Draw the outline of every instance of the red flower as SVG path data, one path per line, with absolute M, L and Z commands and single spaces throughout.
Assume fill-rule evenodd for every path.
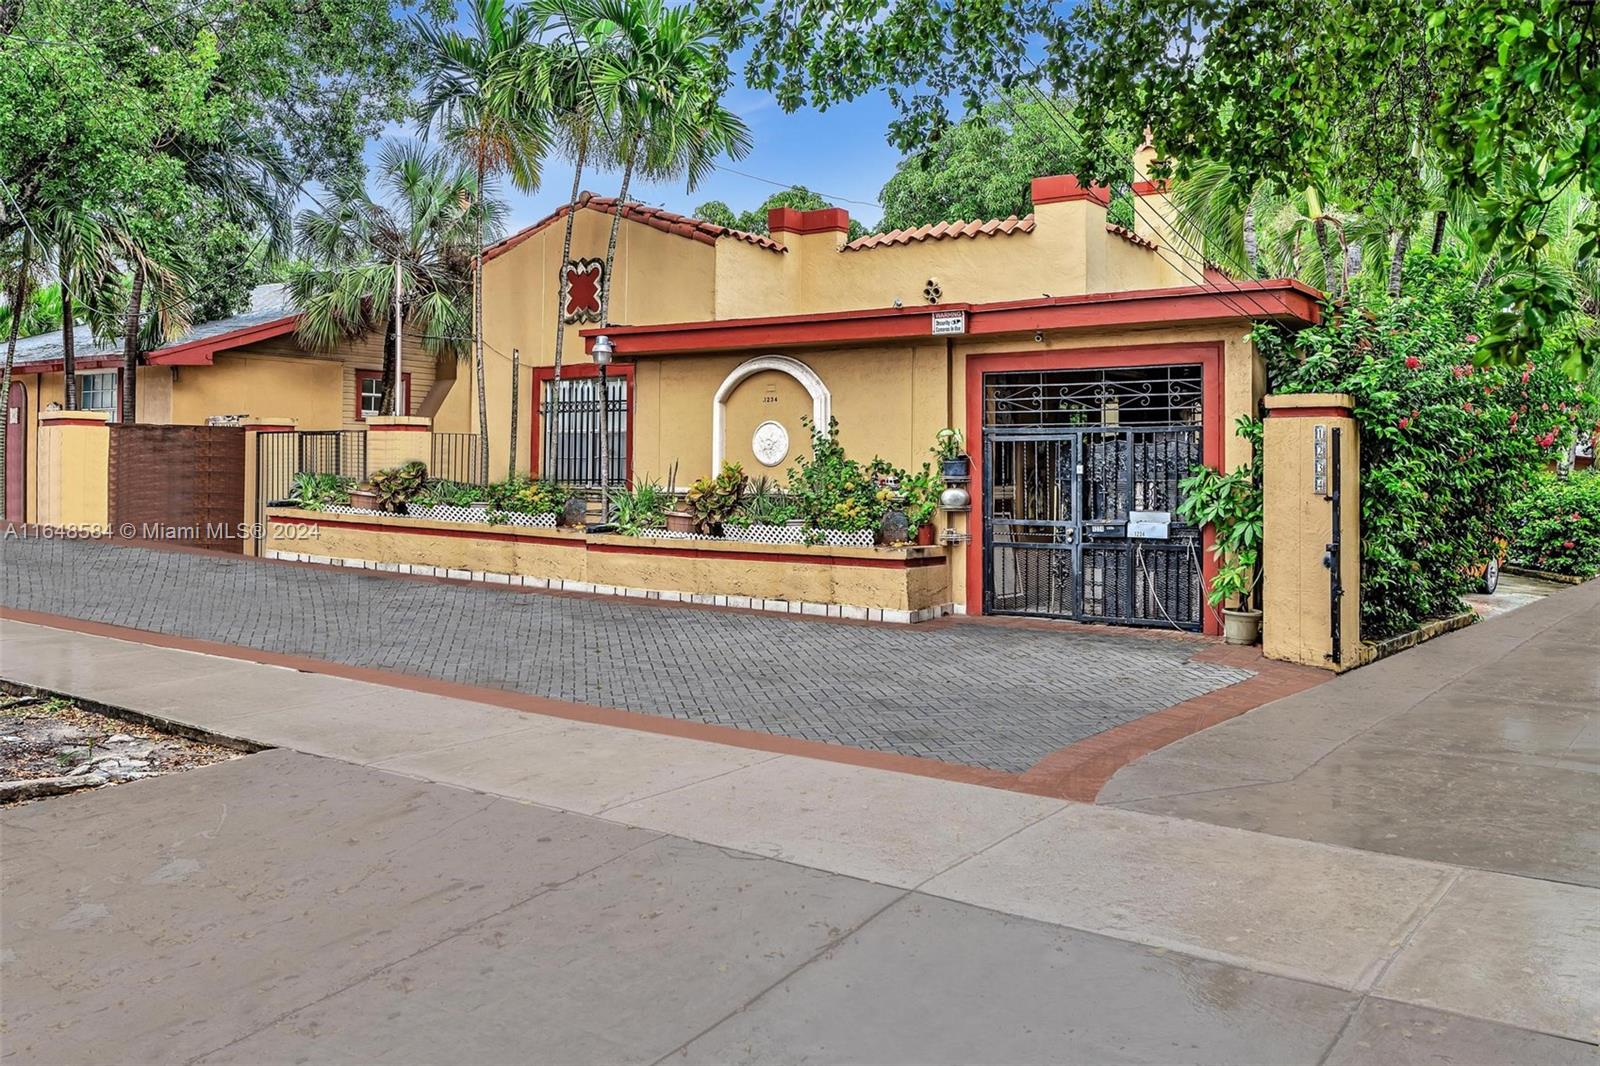
M 1410 419 L 1403 416 L 1398 420 L 1398 427 L 1401 431 L 1407 429 L 1410 423 Z
M 1411 355 L 1406 358 L 1405 365 L 1409 370 L 1416 370 L 1421 366 L 1421 361 L 1416 355 Z
M 1458 365 L 1453 368 L 1454 376 L 1459 379 L 1467 373 L 1467 368 Z
M 1474 409 L 1472 403 L 1469 401 L 1463 403 L 1463 410 L 1469 413 L 1472 413 Z
M 1552 429 L 1546 434 L 1538 439 L 1537 442 L 1542 448 L 1548 448 L 1552 446 L 1556 438 L 1557 434 L 1556 430 Z
M 1575 547 L 1575 542 L 1571 539 L 1563 541 L 1563 547 L 1567 549 L 1571 549 Z
M 1529 381 L 1530 375 L 1530 370 L 1524 370 L 1521 376 L 1521 381 L 1525 384 Z
M 1464 337 L 1466 343 L 1473 344 L 1478 343 L 1479 339 L 1478 335 L 1470 333 Z
M 1518 419 L 1518 415 L 1516 412 L 1512 412 L 1510 416 L 1509 423 L 1509 428 L 1515 428 Z

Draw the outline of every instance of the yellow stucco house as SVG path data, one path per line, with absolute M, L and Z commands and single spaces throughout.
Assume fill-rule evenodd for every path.
M 1201 533 L 1176 521 L 1177 482 L 1195 461 L 1230 467 L 1247 459 L 1248 446 L 1231 432 L 1238 416 L 1257 413 L 1265 371 L 1247 336 L 1252 320 L 1317 321 L 1320 295 L 1295 281 L 1233 281 L 1198 259 L 1168 223 L 1175 213 L 1161 187 L 1137 184 L 1134 229 L 1107 223 L 1108 194 L 1065 175 L 1035 179 L 1029 217 L 951 222 L 849 240 L 845 210 L 772 211 L 767 235 L 740 232 L 645 205 L 586 195 L 577 207 L 570 256 L 561 261 L 567 207 L 486 249 L 484 296 L 491 477 L 515 470 L 589 483 L 597 479 L 594 344 L 604 334 L 616 351 L 610 388 L 612 480 L 676 475 L 679 488 L 731 459 L 753 475 L 781 476 L 810 444 L 801 420 L 837 421 L 848 453 L 918 468 L 944 426 L 961 430 L 971 458 L 970 508 L 945 511 L 937 524 L 950 552 L 948 601 L 958 610 L 1216 628 L 1198 593 L 1211 568 Z M 357 429 L 376 404 L 382 337 L 325 354 L 297 348 L 292 310 L 266 293 L 256 309 L 154 352 L 140 372 L 140 420 L 192 424 L 223 414 L 295 419 L 299 429 Z M 478 419 L 472 374 L 406 344 L 407 413 L 429 417 L 436 433 L 475 434 Z M 60 359 L 44 347 L 19 361 L 20 408 L 12 419 L 33 429 L 39 409 L 61 399 Z M 90 404 L 114 404 L 117 357 L 90 349 L 79 356 Z M 549 424 L 557 318 L 565 335 L 560 425 Z M 613 276 L 603 276 L 608 230 L 622 212 Z M 610 287 L 609 326 L 598 323 L 600 293 Z M 519 425 L 512 457 L 513 397 Z

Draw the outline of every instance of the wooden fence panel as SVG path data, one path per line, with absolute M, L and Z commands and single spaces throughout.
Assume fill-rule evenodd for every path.
M 235 427 L 128 425 L 111 426 L 109 457 L 109 516 L 113 534 L 125 539 L 145 540 L 242 553 L 241 527 L 244 514 L 244 429 Z

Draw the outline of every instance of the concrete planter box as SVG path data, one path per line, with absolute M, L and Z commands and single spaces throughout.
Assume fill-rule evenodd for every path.
M 912 622 L 936 617 L 950 609 L 951 579 L 944 547 L 774 544 L 735 540 L 620 536 L 524 525 L 476 525 L 464 536 L 463 523 L 372 512 L 357 514 L 270 509 L 264 552 L 283 558 L 506 584 L 865 620 Z

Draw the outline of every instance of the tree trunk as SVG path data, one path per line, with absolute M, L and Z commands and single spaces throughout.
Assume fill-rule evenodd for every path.
M 1410 232 L 1407 227 L 1396 232 L 1388 279 L 1388 293 L 1393 298 L 1400 297 L 1403 286 L 1404 259 L 1409 245 Z
M 379 412 L 392 410 L 395 378 L 394 369 L 398 362 L 396 326 L 397 318 L 391 313 L 385 332 L 382 383 L 378 406 Z
M 1320 215 L 1314 219 L 1313 226 L 1314 233 L 1321 257 L 1324 277 L 1324 291 L 1331 298 L 1337 298 L 1341 295 L 1338 280 L 1340 275 L 1330 251 L 1326 221 Z
M 605 282 L 601 295 L 600 316 L 602 328 L 609 326 L 609 304 L 612 287 L 611 279 L 621 220 L 635 162 L 643 137 L 637 134 L 626 158 L 616 212 L 613 216 L 608 242 L 604 273 Z M 599 433 L 598 450 L 602 524 L 609 521 L 610 508 L 609 491 L 609 396 L 607 379 L 603 365 L 598 380 Z
M 556 291 L 556 332 L 552 376 L 551 397 L 543 428 L 546 445 L 546 454 L 540 458 L 544 469 L 553 472 L 557 470 L 558 450 L 560 437 L 558 411 L 561 391 L 565 326 L 564 287 L 562 283 L 571 252 L 572 237 L 580 189 L 581 175 L 585 161 L 586 149 L 585 145 L 577 152 L 572 187 L 565 226 L 561 260 L 559 264 Z M 536 413 L 540 398 L 536 395 L 534 400 Z M 606 285 L 608 278 L 602 280 Z
M 1487 259 L 1483 270 L 1480 274 L 1474 286 L 1474 292 L 1480 292 L 1493 280 L 1495 268 L 1497 263 L 1496 257 L 1491 254 Z
M 134 425 L 137 421 L 137 372 L 140 344 L 139 340 L 143 293 L 145 285 L 145 271 L 141 264 L 135 263 L 133 272 L 130 297 L 124 323 L 124 367 L 121 406 L 121 422 Z
M 489 481 L 489 446 L 483 328 L 482 292 L 483 206 L 484 162 L 481 149 L 477 156 L 476 174 L 477 238 L 473 269 L 473 335 L 475 374 L 478 407 L 479 449 L 479 483 L 487 485 Z M 511 461 L 507 476 L 516 476 L 515 434 L 513 429 Z M 513 375 L 512 392 L 514 398 L 518 385 L 517 380 Z
M 16 349 L 27 291 L 27 281 L 32 251 L 32 232 L 24 230 L 21 253 L 16 284 L 11 295 L 11 319 L 3 373 L 0 377 L 0 418 L 5 419 L 0 424 L 0 521 L 23 517 L 9 515 L 7 511 L 7 449 L 10 430 L 9 402 Z M 21 431 L 26 433 L 26 426 L 22 424 Z
M 613 266 L 623 209 L 630 185 L 635 162 L 642 140 L 642 135 L 636 135 L 626 158 L 619 195 L 617 210 L 613 216 L 608 242 L 604 271 L 604 284 L 602 288 L 600 310 L 600 319 L 602 327 L 609 326 L 609 303 L 613 287 L 611 283 Z
M 64 403 L 66 410 L 78 410 L 78 393 L 76 375 L 73 301 L 68 281 L 69 274 L 67 256 L 63 253 L 60 272 L 61 282 L 63 345 Z
M 510 429 L 510 439 L 508 476 L 515 476 L 517 469 L 518 436 L 519 428 L 520 360 L 520 349 L 514 346 L 511 356 L 511 378 L 512 382 L 509 417 Z
M 1247 200 L 1242 221 L 1242 236 L 1248 269 L 1253 277 L 1258 271 L 1258 239 L 1255 222 L 1255 216 L 1253 200 Z
M 1435 211 L 1433 234 L 1431 244 L 1430 253 L 1435 256 L 1441 253 L 1446 230 L 1446 225 L 1448 218 L 1448 212 L 1443 210 Z
M 402 345 L 404 323 L 402 265 L 401 261 L 397 255 L 394 268 L 394 288 L 393 305 L 391 313 L 393 346 L 392 367 L 389 401 L 383 408 L 392 416 L 408 413 L 401 410 L 404 399 Z

